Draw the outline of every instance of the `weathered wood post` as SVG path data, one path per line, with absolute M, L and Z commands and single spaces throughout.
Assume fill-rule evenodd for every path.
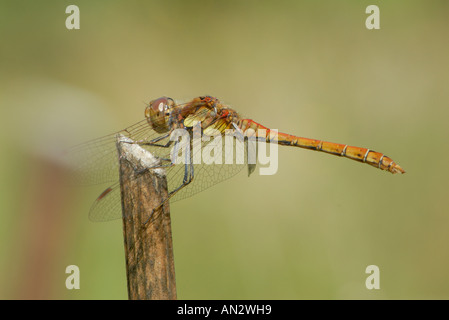
M 163 168 L 148 169 L 161 163 L 158 159 L 130 139 L 122 135 L 117 135 L 117 148 L 119 152 L 121 196 L 124 237 L 128 290 L 129 300 L 138 300 L 177 299 L 176 291 L 174 262 L 170 213 L 168 200 L 162 207 L 157 208 L 168 196 L 166 175 Z

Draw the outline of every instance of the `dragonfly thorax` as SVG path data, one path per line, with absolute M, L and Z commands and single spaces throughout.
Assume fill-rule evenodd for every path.
M 166 97 L 161 97 L 150 102 L 145 111 L 145 115 L 147 120 L 155 131 L 159 133 L 163 133 L 167 132 L 171 129 L 170 118 L 170 113 L 175 104 L 173 99 Z

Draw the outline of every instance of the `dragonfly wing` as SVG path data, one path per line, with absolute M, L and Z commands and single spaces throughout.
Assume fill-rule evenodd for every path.
M 237 143 L 235 138 L 227 140 L 223 136 L 219 136 L 218 141 L 215 137 L 211 137 L 209 141 L 202 141 L 201 148 L 193 149 L 191 146 L 190 159 L 193 164 L 193 173 L 190 165 L 185 165 L 186 161 L 166 167 L 167 181 L 169 192 L 176 190 L 193 176 L 193 180 L 188 184 L 177 191 L 170 200 L 170 202 L 182 200 L 211 187 L 238 174 L 241 170 L 247 166 L 247 158 L 246 154 L 247 146 L 246 142 Z M 120 186 L 118 182 L 105 190 L 97 199 L 96 199 L 91 208 L 89 216 L 92 221 L 106 221 L 121 218 Z M 153 153 L 157 156 L 166 159 L 170 158 L 172 149 L 171 147 L 167 148 L 143 145 L 143 147 Z M 182 152 L 189 152 L 179 148 L 179 155 L 182 160 Z M 231 141 L 233 142 L 232 149 L 225 145 Z M 116 158 L 117 165 L 114 167 L 117 171 L 117 181 L 118 179 L 118 159 Z M 200 160 L 200 163 L 194 163 L 195 158 Z M 240 152 L 237 152 L 237 148 L 240 148 Z M 240 153 L 244 153 L 239 157 Z
M 92 205 L 89 214 L 89 219 L 93 221 L 107 221 L 117 219 L 122 217 L 121 203 L 120 198 L 121 196 L 119 183 L 117 182 L 111 186 L 106 189 L 95 201 Z
M 189 184 L 177 192 L 170 200 L 172 202 L 184 199 L 211 187 L 238 174 L 242 169 L 246 167 L 246 157 L 241 158 L 242 161 L 237 161 L 236 150 L 233 150 L 233 154 L 229 156 L 229 150 L 226 150 L 224 137 L 222 138 L 219 146 L 222 150 L 221 155 L 217 157 L 219 163 L 205 163 L 207 157 L 214 153 L 213 148 L 210 144 L 215 142 L 213 141 L 202 142 L 201 150 L 192 150 L 196 152 L 201 152 L 201 163 L 193 165 L 193 181 Z M 185 164 L 176 164 L 167 170 L 167 175 L 169 190 L 171 192 L 183 184 L 186 168 Z M 192 159 L 195 158 L 192 151 Z M 242 145 L 246 146 L 246 143 Z
M 138 143 L 147 142 L 157 138 L 161 135 L 152 129 L 147 120 L 143 120 L 127 128 L 115 133 L 72 147 L 66 152 L 65 157 L 70 165 L 72 171 L 71 176 L 72 182 L 77 185 L 91 185 L 116 181 L 118 180 L 118 171 L 119 159 L 116 147 L 117 134 L 121 134 L 129 138 Z M 157 156 L 164 156 L 167 149 L 149 146 L 143 146 Z M 163 141 L 158 142 L 163 144 Z

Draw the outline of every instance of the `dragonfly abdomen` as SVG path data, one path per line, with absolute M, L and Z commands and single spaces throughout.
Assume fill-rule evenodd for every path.
M 277 143 L 281 145 L 292 146 L 318 151 L 320 151 L 334 155 L 343 157 L 371 165 L 372 166 L 393 173 L 406 173 L 403 169 L 389 157 L 383 154 L 370 149 L 323 141 L 321 140 L 299 137 L 283 133 L 278 133 L 277 138 Z M 275 139 L 271 132 L 271 130 L 260 124 L 249 119 L 243 119 L 239 124 L 243 131 L 250 129 L 254 130 L 257 134 L 257 129 L 262 129 L 266 130 L 265 136 L 263 138 L 268 142 L 275 142 Z
M 352 146 L 319 140 L 292 136 L 287 134 L 279 133 L 278 143 L 282 145 L 287 145 L 310 149 L 311 150 L 320 151 L 347 158 L 364 163 L 368 164 L 379 169 L 388 171 L 394 174 L 397 173 L 406 173 L 403 169 L 389 157 L 383 154 L 370 149 Z

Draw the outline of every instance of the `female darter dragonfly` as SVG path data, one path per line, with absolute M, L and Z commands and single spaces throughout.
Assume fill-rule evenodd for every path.
M 161 160 L 165 168 L 168 182 L 169 194 L 168 198 L 172 201 L 183 199 L 225 180 L 236 174 L 246 166 L 249 173 L 253 172 L 255 164 L 250 164 L 246 161 L 242 163 L 224 164 L 213 164 L 197 163 L 181 164 L 175 163 L 170 155 L 170 147 L 179 142 L 170 140 L 171 134 L 177 129 L 184 129 L 191 133 L 195 125 L 199 125 L 203 135 L 220 133 L 224 137 L 226 130 L 232 129 L 242 132 L 254 132 L 253 138 L 270 143 L 277 143 L 278 145 L 298 147 L 322 152 L 358 161 L 391 173 L 406 173 L 403 169 L 388 156 L 370 149 L 300 137 L 278 132 L 274 139 L 268 128 L 250 119 L 243 118 L 233 109 L 211 96 L 199 96 L 186 103 L 178 104 L 171 98 L 163 97 L 151 101 L 145 109 L 145 119 L 123 130 L 88 142 L 74 147 L 68 153 L 75 156 L 75 163 L 74 178 L 77 184 L 97 184 L 115 181 L 94 201 L 89 214 L 90 219 L 96 221 L 105 221 L 122 217 L 120 201 L 119 164 L 116 146 L 116 138 L 118 134 L 122 134 L 149 151 Z M 258 135 L 259 129 L 263 129 L 264 136 Z M 207 145 L 210 141 L 202 142 L 203 146 Z M 189 156 L 193 159 L 194 155 L 192 151 Z

